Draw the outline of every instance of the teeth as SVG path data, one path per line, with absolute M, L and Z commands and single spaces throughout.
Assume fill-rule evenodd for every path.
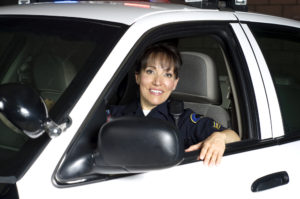
M 149 90 L 152 92 L 157 94 L 161 94 L 162 92 L 163 91 L 155 90 Z

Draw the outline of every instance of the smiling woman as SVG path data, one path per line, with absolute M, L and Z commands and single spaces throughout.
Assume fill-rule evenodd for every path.
M 233 131 L 225 128 L 210 118 L 201 116 L 190 109 L 179 110 L 181 113 L 176 120 L 169 111 L 173 108 L 169 108 L 171 104 L 169 98 L 172 92 L 175 90 L 179 80 L 178 72 L 181 65 L 182 64 L 181 57 L 176 47 L 168 44 L 160 43 L 151 46 L 146 49 L 136 69 L 135 76 L 136 82 L 139 87 L 139 97 L 136 101 L 126 105 L 119 105 L 111 107 L 108 111 L 108 121 L 112 117 L 132 116 L 152 118 L 155 118 L 167 121 L 176 126 L 177 126 L 184 141 L 186 152 L 189 152 L 201 149 L 201 151 L 197 159 L 204 160 L 204 164 L 209 165 L 213 165 L 220 164 L 221 159 L 225 150 L 225 144 L 228 143 L 238 141 L 240 140 L 239 136 Z
M 136 68 L 136 81 L 139 86 L 140 94 L 140 100 L 143 111 L 149 112 L 154 108 L 168 99 L 172 92 L 176 88 L 178 81 L 178 71 L 182 61 L 179 54 L 175 48 L 171 46 L 163 45 L 156 45 L 146 50 L 146 51 L 143 57 L 142 56 L 141 67 Z

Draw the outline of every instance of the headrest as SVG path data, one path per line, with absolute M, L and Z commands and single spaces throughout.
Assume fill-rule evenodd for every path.
M 179 82 L 175 91 L 173 91 L 172 96 L 173 99 L 180 99 L 186 102 L 206 103 L 219 105 L 222 101 L 220 92 L 220 88 L 218 82 L 218 77 L 215 65 L 213 61 L 209 56 L 202 53 L 196 52 L 181 52 L 182 62 L 182 66 L 179 72 Z
M 73 65 L 69 64 L 69 62 L 63 60 L 57 56 L 49 53 L 43 53 L 45 54 L 40 54 L 33 58 L 33 77 L 35 86 L 42 96 L 48 98 L 52 99 L 56 101 L 60 94 L 65 90 L 72 80 L 76 73 Z

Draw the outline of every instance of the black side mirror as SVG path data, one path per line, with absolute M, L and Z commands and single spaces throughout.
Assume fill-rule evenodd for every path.
M 100 131 L 98 139 L 98 146 L 97 153 L 95 157 L 96 168 L 97 172 L 103 174 L 142 173 L 150 170 L 167 168 L 179 164 L 183 159 L 184 150 L 183 141 L 176 127 L 165 121 L 156 119 L 144 118 L 125 117 L 116 119 L 103 125 Z
M 61 187 L 74 184 L 87 183 L 95 181 L 111 179 L 120 174 L 133 174 L 147 172 L 153 170 L 168 168 L 179 164 L 183 161 L 184 149 L 183 140 L 177 128 L 173 125 L 165 121 L 151 118 L 121 117 L 103 124 L 98 134 L 98 140 L 97 145 L 94 151 L 87 151 L 71 157 L 65 157 L 69 155 L 67 153 L 54 173 L 54 181 L 56 186 Z
M 44 102 L 37 92 L 30 87 L 26 85 L 17 83 L 10 83 L 6 84 L 0 85 L 0 119 L 8 126 L 16 131 L 20 131 L 24 133 L 28 136 L 32 138 L 36 138 L 42 135 L 46 130 L 51 137 L 61 134 L 62 129 L 49 118 L 48 112 L 46 106 Z

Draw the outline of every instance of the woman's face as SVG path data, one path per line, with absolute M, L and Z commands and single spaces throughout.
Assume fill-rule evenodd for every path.
M 141 70 L 141 72 L 136 74 L 136 81 L 139 86 L 140 91 L 140 95 L 141 105 L 144 110 L 150 110 L 161 104 L 167 100 L 172 92 L 176 88 L 179 78 L 176 79 L 174 72 L 174 64 L 162 61 L 160 57 L 153 58 L 155 59 L 148 58 L 146 68 Z M 172 64 L 168 66 L 164 64 Z

